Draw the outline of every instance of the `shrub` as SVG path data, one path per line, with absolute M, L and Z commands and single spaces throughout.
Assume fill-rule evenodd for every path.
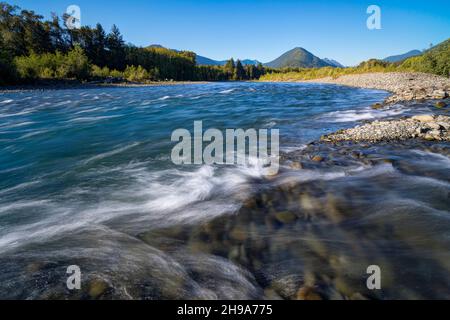
M 14 64 L 20 78 L 29 80 L 40 79 L 48 79 L 52 78 L 63 79 L 74 78 L 80 80 L 88 78 L 90 73 L 90 68 L 88 60 L 82 49 L 77 46 L 65 55 L 59 52 L 53 53 L 38 54 L 32 53 L 28 56 L 16 57 L 14 60 Z
M 80 80 L 88 78 L 90 69 L 89 62 L 87 57 L 84 52 L 82 48 L 76 45 L 73 50 L 69 51 L 65 58 L 65 64 L 68 69 L 68 78 L 75 78 Z
M 129 81 L 141 81 L 150 80 L 150 76 L 146 69 L 139 65 L 140 66 L 127 66 L 124 72 L 124 74 L 125 78 Z

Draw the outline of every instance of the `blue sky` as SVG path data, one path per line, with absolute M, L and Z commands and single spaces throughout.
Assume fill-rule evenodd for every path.
M 188 0 L 129 0 L 125 1 L 105 0 L 30 0 L 6 1 L 24 8 L 33 10 L 47 17 L 51 11 L 62 14 L 70 4 L 77 4 L 81 9 L 81 21 L 83 25 L 94 25 L 99 21 L 108 31 L 114 23 L 118 25 L 126 41 L 142 47 L 151 44 L 160 44 L 169 48 L 190 50 L 213 59 L 222 60 L 230 57 L 258 59 L 264 63 L 274 59 L 284 52 L 298 46 L 305 48 L 321 58 L 332 58 L 346 65 L 353 65 L 369 58 L 383 58 L 389 55 L 398 54 L 414 49 L 423 49 L 428 47 L 430 43 L 436 44 L 450 37 L 450 0 L 434 1 L 381 1 L 377 0 L 365 1 L 354 1 L 252 0 L 230 0 L 226 1 Z M 381 30 L 368 30 L 366 26 L 367 17 L 366 8 L 373 3 L 381 8 Z

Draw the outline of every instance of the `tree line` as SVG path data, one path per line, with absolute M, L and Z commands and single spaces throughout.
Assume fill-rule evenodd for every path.
M 99 22 L 95 27 L 86 26 L 76 29 L 67 28 L 68 15 L 59 16 L 53 13 L 49 21 L 31 10 L 22 10 L 18 7 L 0 1 L 0 84 L 31 82 L 44 79 L 60 79 L 101 80 L 110 78 L 125 79 L 131 81 L 159 81 L 163 80 L 186 81 L 207 81 L 246 80 L 257 79 L 265 73 L 265 68 L 260 64 L 243 66 L 239 59 L 235 62 L 232 58 L 223 66 L 196 66 L 196 53 L 189 51 L 178 51 L 155 46 L 145 47 L 139 47 L 126 43 L 117 26 L 113 25 L 111 31 L 107 33 Z

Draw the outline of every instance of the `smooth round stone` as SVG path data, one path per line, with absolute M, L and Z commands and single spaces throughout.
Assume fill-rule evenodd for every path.
M 371 108 L 374 109 L 380 109 L 384 106 L 380 103 L 376 103 L 372 105 Z
M 316 162 L 320 162 L 324 160 L 325 159 L 321 156 L 317 155 L 313 157 L 312 158 L 311 160 Z
M 294 213 L 287 211 L 283 211 L 281 212 L 277 212 L 275 215 L 276 219 L 281 222 L 285 224 L 293 223 L 297 218 L 297 217 Z
M 101 279 L 95 279 L 90 282 L 89 289 L 89 295 L 92 299 L 96 299 L 100 297 L 101 295 L 105 293 L 105 292 L 109 287 L 108 283 L 105 281 Z
M 447 105 L 446 103 L 442 101 L 439 101 L 435 103 L 435 107 L 440 108 L 446 107 Z

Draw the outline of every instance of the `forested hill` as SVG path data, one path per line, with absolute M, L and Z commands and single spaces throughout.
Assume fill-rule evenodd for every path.
M 171 80 L 181 81 L 190 80 L 238 80 L 257 79 L 265 71 L 261 65 L 244 65 L 239 60 L 235 61 L 231 59 L 222 66 L 197 66 L 195 52 L 170 50 L 159 46 L 153 46 L 144 48 L 126 44 L 117 26 L 113 26 L 110 32 L 106 32 L 99 22 L 95 27 L 84 26 L 79 29 L 70 29 L 66 27 L 67 16 L 58 17 L 54 14 L 50 20 L 44 20 L 42 16 L 30 10 L 22 10 L 18 7 L 0 1 L 0 84 L 32 82 L 40 80 L 59 79 L 69 79 L 90 80 L 114 78 L 132 81 L 148 81 Z
M 276 59 L 264 65 L 273 68 L 285 68 L 289 67 L 311 68 L 316 68 L 330 66 L 334 66 L 334 65 L 317 57 L 308 51 L 303 48 L 298 47 L 293 49 L 286 52 Z

